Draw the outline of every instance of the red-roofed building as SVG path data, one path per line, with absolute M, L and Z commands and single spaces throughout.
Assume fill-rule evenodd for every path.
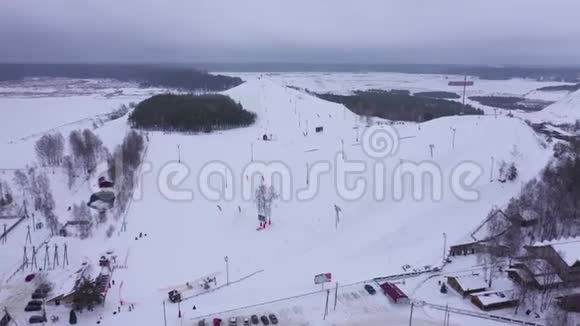
M 394 284 L 392 283 L 386 282 L 380 285 L 385 295 L 389 296 L 395 303 L 407 303 L 409 300 L 408 296 L 398 287 Z

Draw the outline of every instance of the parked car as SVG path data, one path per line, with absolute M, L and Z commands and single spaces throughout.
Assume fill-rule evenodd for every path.
M 198 326 L 206 326 L 206 322 L 205 319 L 202 319 L 198 321 Z
M 38 300 L 32 300 L 28 302 L 28 305 L 35 305 L 42 306 L 42 301 Z
M 273 314 L 269 314 L 269 318 L 270 322 L 274 325 L 278 324 L 278 320 L 276 316 Z
M 236 326 L 237 324 L 237 318 L 235 317 L 231 317 L 229 320 L 229 326 Z
M 246 326 L 250 326 L 250 319 L 246 317 L 243 319 L 243 325 Z
M 28 304 L 24 309 L 25 312 L 40 311 L 42 310 L 42 306 L 40 305 L 32 305 Z
M 260 318 L 260 319 L 264 325 L 269 325 L 269 321 L 267 317 L 263 315 Z
M 219 318 L 214 318 L 213 321 L 213 326 L 221 326 L 221 324 L 222 320 Z
M 30 324 L 39 323 L 43 323 L 47 321 L 45 317 L 45 316 L 36 315 L 29 317 L 29 322 Z
M 252 324 L 259 324 L 259 320 L 258 316 L 254 314 L 254 315 L 251 316 L 251 320 Z
M 46 297 L 50 291 L 50 288 L 47 286 L 39 286 L 32 294 L 32 299 L 37 300 L 46 298 Z
M 367 284 L 364 287 L 367 292 L 371 295 L 372 295 L 376 294 L 376 290 L 371 285 Z

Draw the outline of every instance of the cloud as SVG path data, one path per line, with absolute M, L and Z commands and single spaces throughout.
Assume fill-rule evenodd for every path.
M 89 1 L 67 0 L 5 0 L 0 2 L 0 43 L 6 45 L 0 53 L 0 61 L 69 62 L 281 62 L 363 62 L 472 63 L 527 63 L 578 64 L 580 59 L 580 22 L 575 16 L 580 10 L 580 2 L 576 0 L 500 0 L 478 1 L 452 0 L 295 0 L 291 1 L 273 0 L 109 0 Z

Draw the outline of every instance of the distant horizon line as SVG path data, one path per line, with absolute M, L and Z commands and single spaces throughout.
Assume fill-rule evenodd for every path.
M 498 64 L 470 63 L 400 63 L 378 62 L 367 63 L 357 62 L 286 62 L 282 61 L 276 62 L 259 61 L 251 62 L 190 62 L 187 63 L 181 62 L 125 62 L 121 61 L 115 62 L 101 62 L 97 61 L 89 62 L 44 62 L 38 61 L 32 62 L 4 61 L 0 61 L 0 65 L 95 65 L 112 66 L 116 65 L 131 66 L 228 66 L 281 66 L 279 65 L 292 66 L 365 66 L 369 67 L 376 66 L 378 67 L 383 66 L 418 66 L 441 67 L 470 67 L 494 69 L 511 68 L 580 68 L 580 64 L 573 64 L 569 63 L 563 64 L 518 64 L 514 63 Z

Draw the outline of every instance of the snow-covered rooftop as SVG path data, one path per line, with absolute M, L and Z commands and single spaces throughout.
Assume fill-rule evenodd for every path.
M 482 278 L 478 275 L 470 275 L 468 276 L 448 276 L 448 278 L 455 278 L 461 288 L 465 291 L 469 291 L 481 289 L 486 289 L 488 286 L 487 282 Z
M 562 258 L 569 267 L 575 264 L 580 262 L 580 237 L 571 237 L 569 238 L 564 238 L 556 240 L 544 241 L 534 243 L 531 247 L 550 246 L 559 253 Z
M 488 305 L 509 302 L 515 300 L 513 290 L 508 290 L 502 291 L 492 290 L 494 291 L 489 291 L 477 293 L 472 295 L 475 297 L 484 305 Z

